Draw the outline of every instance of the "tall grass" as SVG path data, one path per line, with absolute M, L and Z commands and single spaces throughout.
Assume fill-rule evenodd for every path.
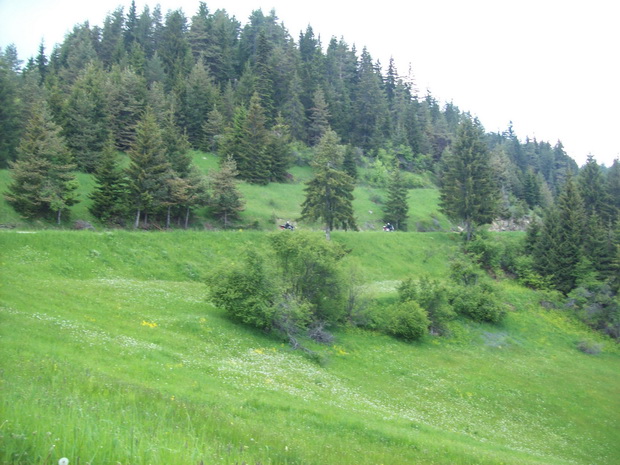
M 323 365 L 316 364 L 275 337 L 234 324 L 209 303 L 203 277 L 222 262 L 236 260 L 243 246 L 266 248 L 268 239 L 262 232 L 141 232 L 41 231 L 29 234 L 0 231 L 0 354 L 0 464 L 53 464 L 64 455 L 74 464 L 215 464 L 414 464 L 617 464 L 619 459 L 620 355 L 617 346 L 599 337 L 604 351 L 595 357 L 578 352 L 574 345 L 584 337 L 597 337 L 559 311 L 541 309 L 539 301 L 543 296 L 508 282 L 501 284 L 503 298 L 513 309 L 501 326 L 454 322 L 450 338 L 428 337 L 418 344 L 407 344 L 371 331 L 349 328 L 337 329 L 335 345 L 311 347 L 322 354 Z M 455 244 L 446 233 L 337 233 L 332 238 L 347 245 L 363 273 L 364 285 L 393 293 L 396 281 L 423 273 L 441 279 Z

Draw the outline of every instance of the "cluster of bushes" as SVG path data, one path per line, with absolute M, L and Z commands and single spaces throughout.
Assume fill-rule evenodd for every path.
M 459 315 L 477 322 L 499 324 L 505 316 L 506 311 L 493 286 L 483 274 L 479 267 L 466 256 L 459 256 L 453 260 L 451 267 L 451 280 L 449 288 L 446 284 L 424 277 L 417 280 L 409 279 L 402 282 L 398 289 L 399 301 L 388 308 L 386 331 L 390 334 L 410 341 L 419 339 L 428 332 L 437 335 L 448 334 L 448 323 Z
M 453 260 L 450 285 L 424 277 L 416 280 L 410 279 L 403 281 L 398 288 L 398 300 L 391 304 L 368 306 L 368 296 L 364 296 L 356 285 L 354 265 L 343 259 L 348 253 L 340 244 L 326 241 L 316 234 L 301 232 L 291 233 L 283 231 L 270 236 L 270 250 L 263 254 L 248 249 L 240 261 L 229 264 L 213 273 L 209 280 L 210 296 L 213 303 L 226 311 L 229 316 L 242 323 L 284 336 L 295 347 L 301 347 L 299 337 L 308 337 L 318 342 L 329 343 L 333 337 L 324 329 L 329 326 L 348 324 L 375 329 L 408 341 L 418 340 L 426 334 L 443 335 L 448 333 L 449 322 L 459 316 L 479 322 L 500 323 L 505 314 L 505 310 L 488 278 L 480 267 L 465 254 Z
M 322 329 L 328 325 L 342 324 L 346 319 L 347 286 L 342 261 L 348 252 L 340 245 L 311 233 L 282 231 L 269 236 L 271 249 L 262 255 L 254 250 L 247 250 L 239 262 L 230 263 L 214 272 L 208 280 L 211 301 L 217 306 L 224 309 L 230 317 L 242 323 L 269 331 L 275 331 L 285 336 L 296 347 L 299 335 L 306 335 L 320 342 L 328 342 L 331 337 Z

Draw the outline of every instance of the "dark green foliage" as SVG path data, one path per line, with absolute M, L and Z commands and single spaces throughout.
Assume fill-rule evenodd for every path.
M 554 287 L 566 294 L 576 286 L 578 279 L 583 276 L 584 256 L 583 245 L 584 241 L 585 221 L 583 202 L 572 177 L 569 177 L 559 198 L 556 206 L 550 209 L 545 216 L 539 239 L 536 244 L 534 253 L 537 269 L 543 276 L 549 276 Z
M 212 210 L 214 216 L 223 223 L 224 228 L 229 227 L 233 222 L 239 218 L 239 214 L 244 208 L 244 203 L 243 198 L 237 187 L 237 179 L 238 173 L 234 159 L 229 157 L 222 162 L 219 171 L 211 173 L 210 180 L 211 193 L 208 204 Z
M 567 297 L 566 306 L 574 311 L 580 319 L 593 328 L 616 339 L 620 339 L 620 297 L 612 290 L 610 286 L 599 282 L 592 282 L 578 287 L 571 291 Z
M 5 195 L 6 200 L 11 204 L 16 211 L 28 218 L 45 218 L 54 217 L 59 225 L 62 213 L 78 202 L 76 192 L 78 185 L 73 172 L 76 166 L 73 164 L 71 155 L 60 132 L 60 128 L 53 122 L 45 102 L 41 102 L 35 109 L 32 117 L 29 122 L 18 149 L 18 158 L 16 162 L 10 164 L 12 180 Z
M 6 168 L 9 162 L 15 160 L 17 155 L 17 148 L 19 144 L 19 138 L 21 130 L 19 122 L 19 107 L 17 75 L 12 71 L 10 61 L 5 52 L 0 49 L 0 167 Z
M 386 331 L 387 333 L 410 342 L 421 339 L 427 332 L 431 323 L 425 310 L 414 300 L 409 300 L 392 305 L 386 310 L 388 314 L 388 321 Z
M 94 175 L 96 183 L 95 187 L 90 196 L 92 203 L 89 209 L 90 213 L 103 222 L 118 224 L 123 224 L 127 213 L 128 201 L 128 182 L 122 169 L 119 164 L 118 155 L 114 147 L 113 141 L 110 139 L 102 152 L 99 163 Z
M 484 140 L 484 133 L 479 123 L 466 118 L 460 123 L 458 137 L 445 161 L 445 170 L 442 175 L 441 186 L 441 208 L 446 215 L 454 220 L 464 223 L 467 235 L 467 240 L 471 239 L 474 228 L 478 225 L 489 224 L 495 219 L 498 209 L 499 192 L 491 170 L 489 150 Z
M 148 225 L 148 215 L 156 212 L 166 199 L 168 193 L 167 180 L 173 175 L 170 164 L 166 157 L 166 148 L 162 136 L 161 130 L 151 109 L 148 108 L 136 128 L 136 136 L 129 152 L 131 163 L 127 170 L 127 176 L 129 183 L 130 200 L 135 212 L 134 228 L 138 228 L 142 215 L 144 218 L 144 223 Z
M 302 212 L 301 219 L 312 221 L 322 220 L 325 225 L 326 236 L 329 241 L 331 230 L 338 227 L 345 229 L 357 229 L 352 207 L 354 184 L 351 177 L 341 170 L 343 151 L 343 147 L 338 144 L 337 134 L 329 129 L 323 137 L 317 149 L 316 159 L 313 163 L 315 170 L 313 179 L 308 182 L 305 189 L 306 197 L 302 205 Z
M 407 200 L 408 190 L 404 183 L 402 174 L 399 168 L 394 168 L 388 187 L 388 198 L 383 207 L 384 212 L 383 221 L 387 223 L 391 223 L 397 230 L 407 231 L 407 221 L 409 208 Z
M 109 125 L 107 109 L 107 100 L 104 90 L 105 77 L 101 68 L 98 64 L 92 63 L 80 74 L 74 84 L 68 100 L 64 108 L 64 133 L 79 169 L 86 172 L 94 172 L 99 162 L 99 158 L 105 143 L 109 136 Z
M 242 262 L 234 264 L 230 264 L 214 273 L 208 281 L 210 298 L 213 304 L 224 309 L 228 315 L 242 323 L 255 327 L 266 329 L 272 329 L 276 312 L 275 306 L 277 291 L 265 269 L 264 259 L 255 252 L 248 250 Z

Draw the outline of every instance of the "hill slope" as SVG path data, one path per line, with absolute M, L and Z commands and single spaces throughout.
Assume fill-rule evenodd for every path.
M 270 336 L 234 324 L 207 302 L 203 278 L 216 263 L 235 259 L 244 243 L 260 248 L 267 244 L 264 232 L 171 232 L 167 233 L 42 231 L 30 234 L 0 232 L 2 272 L 0 314 L 0 387 L 0 463 L 49 464 L 66 455 L 72 463 L 173 464 L 564 464 L 616 464 L 619 458 L 620 354 L 610 342 L 599 356 L 588 356 L 574 349 L 579 339 L 596 337 L 558 311 L 540 309 L 541 296 L 508 283 L 503 284 L 504 299 L 514 307 L 502 327 L 458 323 L 450 338 L 429 338 L 414 346 L 368 331 L 345 329 L 336 332 L 336 345 L 316 347 L 325 362 L 319 365 Z M 397 280 L 418 274 L 444 275 L 453 244 L 448 234 L 388 234 L 368 233 L 335 233 L 334 240 L 345 242 L 361 265 L 367 288 L 389 296 Z

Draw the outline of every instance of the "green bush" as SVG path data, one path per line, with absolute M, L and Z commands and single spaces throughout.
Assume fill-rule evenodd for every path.
M 392 305 L 388 310 L 389 315 L 388 324 L 386 329 L 387 333 L 407 341 L 414 341 L 423 337 L 428 331 L 431 322 L 430 321 L 425 310 L 421 308 L 417 302 L 411 300 Z
M 273 326 L 276 309 L 275 304 L 277 295 L 276 291 L 277 287 L 273 280 L 269 278 L 265 270 L 264 259 L 255 252 L 248 249 L 243 262 L 228 265 L 224 268 L 219 269 L 208 278 L 210 297 L 214 305 L 224 309 L 229 316 L 236 320 L 254 327 L 269 329 Z
M 347 254 L 346 250 L 339 244 L 333 241 L 327 241 L 320 235 L 302 231 L 296 231 L 292 234 L 286 230 L 270 235 L 271 245 L 275 253 L 275 262 L 281 273 L 281 279 L 286 293 L 294 296 L 298 300 L 308 302 L 312 307 L 314 320 L 336 323 L 343 321 L 346 315 L 346 285 L 341 266 L 341 261 Z
M 457 313 L 478 322 L 500 323 L 505 316 L 505 310 L 490 286 L 482 285 L 476 286 L 456 286 L 452 291 L 452 308 Z
M 448 289 L 441 282 L 424 277 L 416 281 L 410 279 L 403 281 L 398 288 L 400 302 L 415 301 L 427 312 L 430 323 L 430 328 L 433 333 L 438 334 L 444 334 L 447 330 L 447 323 L 454 318 L 455 315 L 449 303 Z

